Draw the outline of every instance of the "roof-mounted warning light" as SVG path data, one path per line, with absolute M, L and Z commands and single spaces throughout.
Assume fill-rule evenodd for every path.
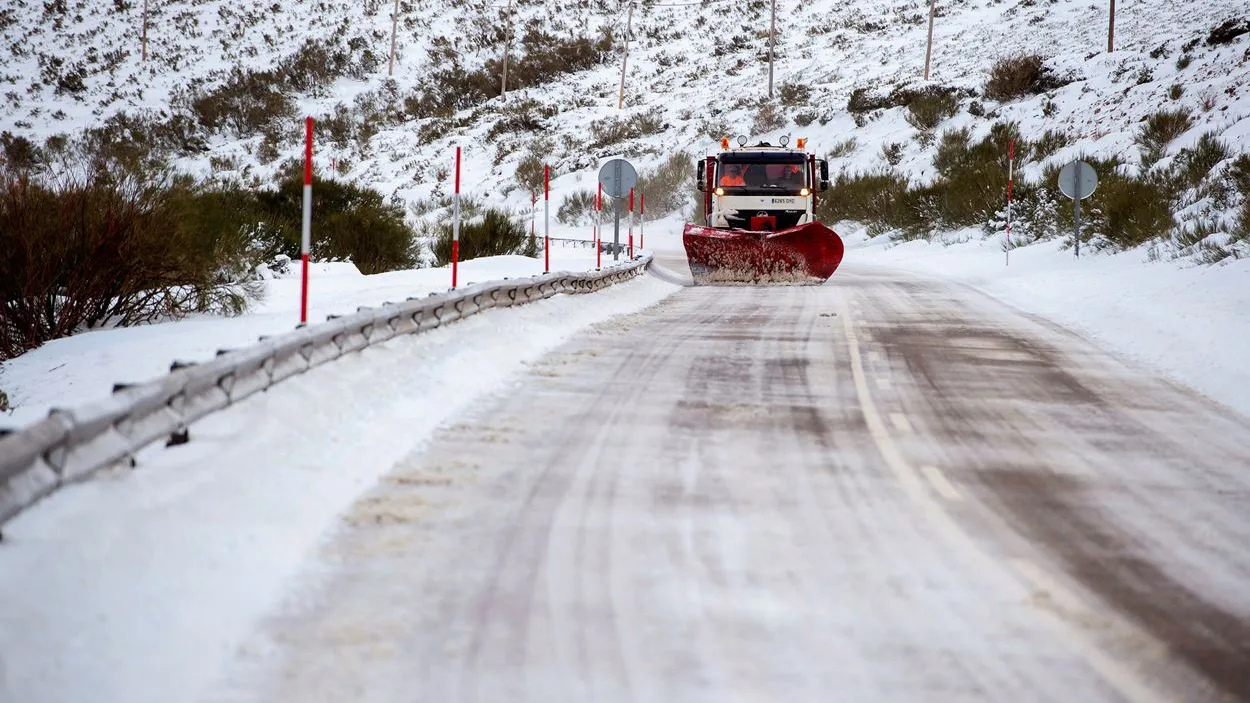
M 806 146 L 806 138 L 798 138 L 796 142 L 796 147 L 800 150 L 804 150 Z
M 730 146 L 730 140 L 728 136 L 726 136 L 721 138 L 721 146 L 722 150 L 728 150 Z

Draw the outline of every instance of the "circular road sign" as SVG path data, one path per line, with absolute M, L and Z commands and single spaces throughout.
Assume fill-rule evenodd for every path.
M 1088 163 L 1081 161 L 1075 161 L 1068 164 L 1061 169 L 1058 180 L 1061 192 L 1070 199 L 1084 199 L 1093 194 L 1098 184 L 1098 177 L 1094 168 Z
M 637 173 L 633 166 L 623 159 L 616 158 L 606 162 L 601 168 L 599 174 L 599 182 L 603 187 L 605 194 L 613 198 L 622 198 L 628 196 L 630 190 L 637 185 Z

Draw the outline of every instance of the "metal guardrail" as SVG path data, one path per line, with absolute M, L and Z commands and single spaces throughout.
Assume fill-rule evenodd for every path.
M 0 525 L 63 486 L 87 478 L 105 468 L 129 461 L 136 452 L 159 439 L 184 434 L 191 423 L 289 378 L 350 353 L 399 336 L 427 331 L 490 309 L 523 305 L 563 293 L 577 294 L 597 291 L 640 274 L 652 262 L 649 255 L 591 273 L 557 273 L 477 284 L 455 291 L 359 310 L 354 314 L 328 318 L 326 322 L 260 340 L 258 344 L 236 351 L 221 351 L 211 362 L 173 367 L 168 375 L 140 385 L 116 386 L 111 397 L 70 410 L 53 409 L 47 418 L 0 438 Z

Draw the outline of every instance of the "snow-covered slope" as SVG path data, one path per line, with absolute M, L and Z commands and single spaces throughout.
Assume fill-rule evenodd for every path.
M 376 0 L 348 4 L 323 0 L 163 0 L 150 2 L 149 61 L 140 60 L 141 0 L 18 0 L 0 14 L 8 55 L 0 66 L 0 128 L 35 139 L 101 124 L 116 112 L 185 111 L 189 85 L 216 86 L 231 67 L 253 72 L 290 64 L 307 40 L 346 57 L 345 76 L 326 89 L 313 88 L 300 95 L 299 111 L 329 117 L 340 103 L 364 119 L 379 131 L 319 149 L 319 159 L 347 170 L 351 176 L 412 201 L 445 190 L 452 145 L 466 147 L 468 191 L 504 200 L 520 158 L 533 151 L 555 168 L 557 201 L 569 187 L 592 184 L 593 168 L 606 154 L 628 153 L 645 167 L 676 151 L 701 155 L 721 130 L 752 134 L 758 99 L 767 93 L 768 1 L 639 3 L 633 17 L 624 112 L 617 111 L 620 53 L 627 20 L 626 6 L 601 0 L 516 1 L 510 26 L 507 4 L 450 0 L 401 0 L 394 82 L 387 82 L 392 3 Z M 979 90 L 995 59 L 1014 54 L 1042 54 L 1056 73 L 1074 82 L 1045 95 L 1000 106 L 987 101 L 988 116 L 975 118 L 964 110 L 942 127 L 973 126 L 985 131 L 993 119 L 1017 120 L 1025 137 L 1060 128 L 1077 141 L 1050 158 L 1057 162 L 1081 154 L 1137 158 L 1132 136 L 1143 118 L 1163 107 L 1186 107 L 1198 117 L 1194 126 L 1172 145 L 1179 149 L 1211 131 L 1236 152 L 1250 133 L 1248 34 L 1214 47 L 1205 42 L 1213 28 L 1247 13 L 1240 0 L 1120 3 L 1115 53 L 1106 53 L 1106 3 L 973 0 L 966 3 L 939 3 L 932 76 L 934 84 Z M 858 127 L 844 106 L 856 87 L 884 93 L 902 84 L 921 85 L 927 6 L 922 0 L 869 0 L 859 3 L 779 1 L 776 83 L 800 83 L 813 89 L 805 104 L 783 109 L 790 119 L 804 112 L 815 121 L 757 134 L 803 133 L 819 151 L 854 136 L 857 146 L 833 165 L 858 169 L 881 165 L 883 143 L 905 144 L 901 170 L 922 179 L 931 168 L 932 147 L 922 148 L 897 107 Z M 448 119 L 397 115 L 432 70 L 448 68 L 450 55 L 466 73 L 500 56 L 507 26 L 519 37 L 528 26 L 558 38 L 615 36 L 614 46 L 596 66 L 462 110 Z M 220 133 L 209 136 L 210 151 L 182 159 L 185 168 L 237 175 L 265 175 L 282 159 L 256 159 L 264 138 Z M 663 127 L 656 133 L 596 147 L 593 122 L 618 116 L 654 115 Z M 279 129 L 279 156 L 298 154 L 299 128 L 293 121 Z M 514 110 L 527 97 L 532 124 L 516 128 Z M 513 190 L 506 204 L 527 208 L 529 193 Z M 513 41 L 513 65 L 524 51 Z

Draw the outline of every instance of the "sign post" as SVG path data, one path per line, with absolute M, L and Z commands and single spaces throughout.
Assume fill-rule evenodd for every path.
M 1080 202 L 1094 193 L 1098 184 L 1098 177 L 1094 168 L 1088 163 L 1081 161 L 1075 161 L 1068 164 L 1061 169 L 1058 180 L 1060 189 L 1063 194 L 1073 200 L 1074 206 L 1074 246 L 1075 256 L 1079 259 L 1080 251 L 1081 225 L 1081 213 Z
M 632 195 L 633 188 L 637 185 L 637 173 L 633 166 L 625 160 L 617 158 L 604 163 L 599 172 L 599 182 L 604 193 L 614 199 L 614 224 L 613 261 L 619 260 L 620 247 L 620 218 L 624 198 Z
M 309 276 L 309 261 L 311 245 L 312 187 L 312 167 L 314 118 L 308 116 L 305 123 L 305 153 L 301 244 L 301 262 L 302 266 L 301 283 L 300 324 L 307 325 L 307 311 Z

